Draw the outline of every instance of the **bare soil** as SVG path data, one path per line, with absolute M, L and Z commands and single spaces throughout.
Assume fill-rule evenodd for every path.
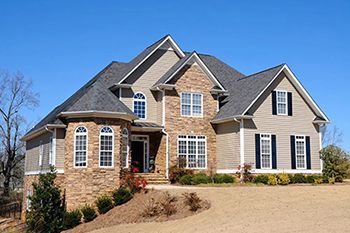
M 202 208 L 195 212 L 189 210 L 188 206 L 184 204 L 184 197 L 180 194 L 184 193 L 175 193 L 171 196 L 175 196 L 175 201 L 173 202 L 176 207 L 176 213 L 172 215 L 168 216 L 162 213 L 157 216 L 151 217 L 144 216 L 143 212 L 146 206 L 152 198 L 157 202 L 160 202 L 164 197 L 165 191 L 155 190 L 150 190 L 146 193 L 140 193 L 136 194 L 132 200 L 125 204 L 114 208 L 106 213 L 107 214 L 100 215 L 94 220 L 88 223 L 84 223 L 72 229 L 64 232 L 75 233 L 88 232 L 102 228 L 108 226 L 113 226 L 122 224 L 126 224 L 146 222 L 160 222 L 179 219 L 187 217 L 203 211 L 209 208 L 210 204 L 208 201 L 202 200 L 201 204 Z
M 350 185 L 325 185 L 313 186 L 310 185 L 306 186 L 282 186 L 270 187 L 266 186 L 226 187 L 202 187 L 192 191 L 196 191 L 200 197 L 210 201 L 211 207 L 206 211 L 184 218 L 172 221 L 125 224 L 121 224 L 113 226 L 107 222 L 101 224 L 104 228 L 93 231 L 94 233 L 131 232 L 173 233 L 178 232 L 186 233 L 205 232 L 240 232 L 244 233 L 257 232 L 283 232 L 310 232 L 314 233 L 345 232 L 350 232 Z M 185 191 L 184 189 L 168 190 L 174 194 L 179 194 Z

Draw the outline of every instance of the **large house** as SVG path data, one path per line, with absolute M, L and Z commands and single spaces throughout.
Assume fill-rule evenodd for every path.
M 122 171 L 132 166 L 152 181 L 167 181 L 169 168 L 181 160 L 187 168 L 202 172 L 236 173 L 240 165 L 247 163 L 252 164 L 252 173 L 321 173 L 322 167 L 319 152 L 321 145 L 320 127 L 330 121 L 285 63 L 250 75 L 245 75 L 213 56 L 192 52 L 183 52 L 171 36 L 167 35 L 147 48 L 129 62 L 112 62 L 63 103 L 54 109 L 22 138 L 26 143 L 25 176 L 24 196 L 32 194 L 31 183 L 38 178 L 38 174 L 47 172 L 51 164 L 56 167 L 58 175 L 57 183 L 65 190 L 68 209 L 76 208 L 86 203 L 91 203 L 100 195 L 111 191 L 119 185 Z M 24 210 L 29 203 L 24 200 Z

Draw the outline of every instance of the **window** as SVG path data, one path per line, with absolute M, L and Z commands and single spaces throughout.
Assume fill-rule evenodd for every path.
M 40 140 L 39 151 L 39 166 L 42 166 L 43 164 L 43 154 L 44 150 L 43 145 L 43 141 Z
M 261 149 L 260 147 L 261 155 L 261 168 L 264 169 L 271 169 L 271 135 L 269 134 L 261 134 L 260 137 L 260 143 Z
M 27 190 L 27 199 L 26 197 L 27 205 L 27 210 L 29 211 L 31 207 L 31 202 L 30 198 L 32 195 L 32 190 Z
M 202 116 L 203 110 L 203 98 L 202 94 L 198 93 L 181 93 L 181 115 L 184 116 Z
M 180 163 L 185 165 L 186 168 L 196 168 L 200 169 L 202 168 L 206 168 L 206 137 L 204 136 L 199 136 L 179 135 L 178 138 L 178 155 Z
M 306 169 L 306 149 L 305 136 L 295 136 L 295 143 L 296 161 L 296 168 L 299 169 Z
M 144 94 L 140 93 L 136 93 L 133 97 L 133 112 L 141 119 L 146 119 L 146 98 Z
M 75 150 L 74 155 L 74 166 L 77 167 L 86 167 L 87 165 L 87 145 L 88 141 L 87 134 L 87 128 L 83 126 L 78 126 L 75 132 L 75 140 L 74 144 Z
M 276 91 L 277 108 L 277 114 L 280 115 L 287 115 L 287 92 L 285 91 Z
M 113 148 L 114 142 L 113 144 L 114 138 L 114 136 L 113 131 L 111 127 L 106 126 L 102 128 L 100 132 L 100 159 L 99 161 L 100 167 L 113 167 Z
M 127 168 L 128 166 L 128 158 L 129 140 L 129 136 L 127 128 L 124 128 L 122 132 L 122 159 L 121 163 L 123 168 Z

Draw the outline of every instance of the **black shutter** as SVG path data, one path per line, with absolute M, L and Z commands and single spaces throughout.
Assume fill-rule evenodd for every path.
M 311 169 L 311 157 L 310 142 L 310 137 L 308 136 L 306 136 L 306 157 L 307 169 Z
M 272 143 L 271 142 L 272 148 L 272 169 L 277 169 L 277 158 L 276 143 L 276 135 L 271 135 Z
M 293 134 L 290 138 L 291 150 L 291 167 L 292 169 L 296 169 L 296 160 L 295 145 L 295 137 Z
M 256 169 L 260 169 L 261 168 L 260 159 L 260 134 L 255 134 L 255 138 L 256 154 L 256 160 L 255 158 Z
M 292 98 L 292 94 L 293 93 L 289 92 L 287 94 L 288 103 L 287 101 L 288 105 L 288 116 L 292 116 L 293 114 L 293 108 L 292 104 L 293 106 L 292 102 L 293 104 Z
M 273 115 L 277 115 L 277 106 L 276 95 L 276 91 L 272 91 L 272 113 Z

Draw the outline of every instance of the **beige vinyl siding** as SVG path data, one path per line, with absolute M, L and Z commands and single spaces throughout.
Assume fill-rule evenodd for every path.
M 179 59 L 179 58 L 174 51 L 168 50 L 163 50 L 159 49 L 149 58 L 129 77 L 124 81 L 128 83 L 133 83 L 132 89 L 128 89 L 122 88 L 122 94 L 121 101 L 125 103 L 132 111 L 133 107 L 133 95 L 138 92 L 142 92 L 146 96 L 147 100 L 147 111 L 145 120 L 137 120 L 142 121 L 153 122 L 161 125 L 162 113 L 162 97 L 160 92 L 155 92 L 149 90 Z
M 316 116 L 295 88 L 285 76 L 283 72 L 271 86 L 267 91 L 253 107 L 251 111 L 255 117 L 251 120 L 245 120 L 245 162 L 253 163 L 255 168 L 255 134 L 262 133 L 276 134 L 277 160 L 277 169 L 291 169 L 291 156 L 290 135 L 301 135 L 310 136 L 311 162 L 311 169 L 316 170 L 320 169 L 320 163 L 319 152 L 320 146 L 319 141 L 318 126 L 312 123 L 315 117 Z M 293 116 L 288 116 L 272 115 L 272 96 L 271 92 L 274 90 L 284 90 L 292 93 L 293 107 Z
M 240 160 L 239 153 L 239 123 L 231 121 L 233 122 L 222 123 L 216 126 L 217 150 L 217 169 L 231 169 L 229 170 L 236 169 L 239 165 Z
M 64 169 L 64 165 L 65 147 L 65 129 L 57 129 L 56 132 L 56 168 L 59 169 Z
M 25 172 L 30 172 L 44 170 L 48 170 L 49 168 L 49 164 L 50 138 L 52 135 L 51 133 L 47 132 L 33 139 L 26 142 L 26 146 L 25 165 Z M 39 154 L 40 142 L 42 142 L 43 148 L 43 159 L 42 166 L 39 166 Z

